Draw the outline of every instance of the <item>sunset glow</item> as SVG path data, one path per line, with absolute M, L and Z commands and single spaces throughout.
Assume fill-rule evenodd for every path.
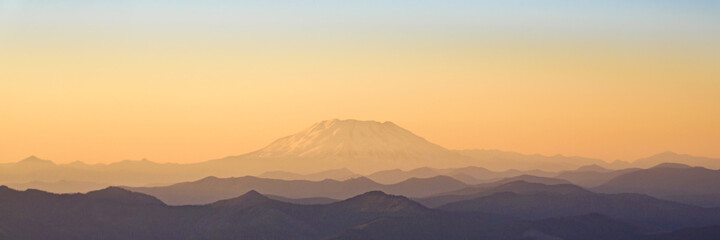
M 32 154 L 61 163 L 75 162 L 102 163 L 145 158 L 159 162 L 189 163 L 241 154 L 262 148 L 278 137 L 293 134 L 316 122 L 332 118 L 392 121 L 447 149 L 497 149 L 527 153 L 575 155 L 607 160 L 631 160 L 666 151 L 720 158 L 720 7 L 716 1 L 633 1 L 621 6 L 619 1 L 521 1 L 510 3 L 475 1 L 382 1 L 301 3 L 297 1 L 270 4 L 260 1 L 194 3 L 185 0 L 171 6 L 157 1 L 61 1 L 54 3 L 16 0 L 0 2 L 0 162 L 15 162 Z

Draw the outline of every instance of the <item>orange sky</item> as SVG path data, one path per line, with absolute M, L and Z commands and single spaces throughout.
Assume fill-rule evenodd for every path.
M 263 147 L 275 139 L 300 131 L 318 121 L 334 118 L 391 121 L 435 143 L 451 149 L 497 149 L 530 153 L 576 155 L 612 160 L 629 160 L 669 151 L 720 158 L 720 47 L 710 38 L 616 38 L 605 35 L 541 35 L 466 34 L 414 31 L 393 34 L 381 31 L 317 32 L 312 34 L 291 31 L 245 35 L 241 33 L 189 32 L 175 28 L 164 32 L 140 30 L 130 33 L 84 27 L 65 29 L 36 27 L 3 31 L 0 38 L 0 162 L 14 162 L 31 155 L 62 162 L 83 161 L 93 163 L 145 158 L 160 162 L 195 162 L 245 153 Z

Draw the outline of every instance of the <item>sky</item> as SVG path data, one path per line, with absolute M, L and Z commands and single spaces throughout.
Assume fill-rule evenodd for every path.
M 137 1 L 77 1 L 0 0 L 0 162 L 14 162 L 32 155 L 62 163 L 76 161 L 102 163 L 144 158 L 159 162 L 197 162 L 255 151 L 278 138 L 301 131 L 316 122 L 333 118 L 390 121 L 448 149 L 497 149 L 532 154 L 585 156 L 609 160 L 632 160 L 666 151 L 720 158 L 720 13 L 720 1 L 581 0 L 473 1 L 447 0 L 319 1 Z

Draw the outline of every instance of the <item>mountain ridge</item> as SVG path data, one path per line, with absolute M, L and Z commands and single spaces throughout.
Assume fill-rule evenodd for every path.
M 410 179 L 399 183 L 384 185 L 373 181 L 366 177 L 359 177 L 341 181 L 327 179 L 321 181 L 268 179 L 251 176 L 228 178 L 207 177 L 196 181 L 179 183 L 160 187 L 123 187 L 129 190 L 152 195 L 156 197 L 170 205 L 187 205 L 208 204 L 219 200 L 232 198 L 253 190 L 271 195 L 289 198 L 320 198 L 343 199 L 363 193 L 373 191 L 380 191 L 412 197 L 422 197 L 446 191 L 464 188 L 469 186 L 458 180 L 445 176 L 439 176 L 422 179 Z
M 405 170 L 427 168 L 434 171 L 451 168 L 458 171 L 450 173 L 441 171 L 430 174 L 455 176 L 468 183 L 475 184 L 494 180 L 493 177 L 483 176 L 480 170 L 504 171 L 510 169 L 524 171 L 543 170 L 528 173 L 549 178 L 547 171 L 575 170 L 580 167 L 594 164 L 603 168 L 614 169 L 618 167 L 639 165 L 650 167 L 657 165 L 658 161 L 683 163 L 694 166 L 703 166 L 715 169 L 720 167 L 720 160 L 666 152 L 625 164 L 608 163 L 597 159 L 578 157 L 531 155 L 493 150 L 450 150 L 429 141 L 391 122 L 383 122 L 333 119 L 316 123 L 302 131 L 279 139 L 256 151 L 197 163 L 180 164 L 174 163 L 157 163 L 146 159 L 135 161 L 123 161 L 106 164 L 87 164 L 79 162 L 59 164 L 33 156 L 19 162 L 0 164 L 0 184 L 22 184 L 36 181 L 50 183 L 62 181 L 100 183 L 110 185 L 141 186 L 183 182 L 208 176 L 231 177 L 262 174 L 269 171 L 286 171 L 284 178 L 293 179 L 310 178 L 314 180 L 322 178 L 343 179 L 354 176 L 351 172 L 365 175 L 389 169 Z M 613 174 L 595 174 L 595 178 L 581 179 L 571 175 L 587 186 L 596 185 Z M 325 175 L 305 176 L 306 173 L 316 173 L 333 169 L 348 169 Z M 383 184 L 405 180 L 389 173 L 390 177 L 382 177 Z M 70 191 L 86 191 L 96 187 L 56 187 Z M 416 173 L 401 173 L 411 177 Z M 508 176 L 500 174 L 497 178 Z

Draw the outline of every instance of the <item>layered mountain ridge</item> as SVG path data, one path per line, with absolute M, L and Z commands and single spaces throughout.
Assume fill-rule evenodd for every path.
M 317 180 L 329 179 L 344 180 L 360 176 L 367 176 L 382 183 L 396 183 L 411 177 L 427 177 L 446 175 L 469 183 L 476 184 L 524 174 L 546 177 L 554 177 L 556 172 L 575 170 L 583 166 L 589 166 L 579 171 L 567 173 L 568 178 L 583 186 L 594 187 L 624 172 L 609 171 L 624 166 L 632 166 L 636 163 L 609 163 L 596 159 L 578 157 L 530 155 L 494 150 L 449 150 L 431 142 L 391 122 L 386 122 L 333 119 L 319 122 L 300 132 L 277 140 L 259 150 L 245 154 L 191 164 L 156 163 L 145 159 L 138 161 L 125 161 L 107 164 L 88 164 L 77 162 L 66 164 L 58 164 L 32 156 L 20 162 L 0 164 L 0 184 L 6 184 L 18 188 L 38 188 L 61 192 L 83 192 L 113 185 L 136 186 L 157 186 L 214 176 L 224 178 L 250 175 L 289 180 Z M 639 166 L 648 167 L 664 162 L 684 163 L 694 166 L 717 166 L 720 160 L 667 152 L 636 161 Z

